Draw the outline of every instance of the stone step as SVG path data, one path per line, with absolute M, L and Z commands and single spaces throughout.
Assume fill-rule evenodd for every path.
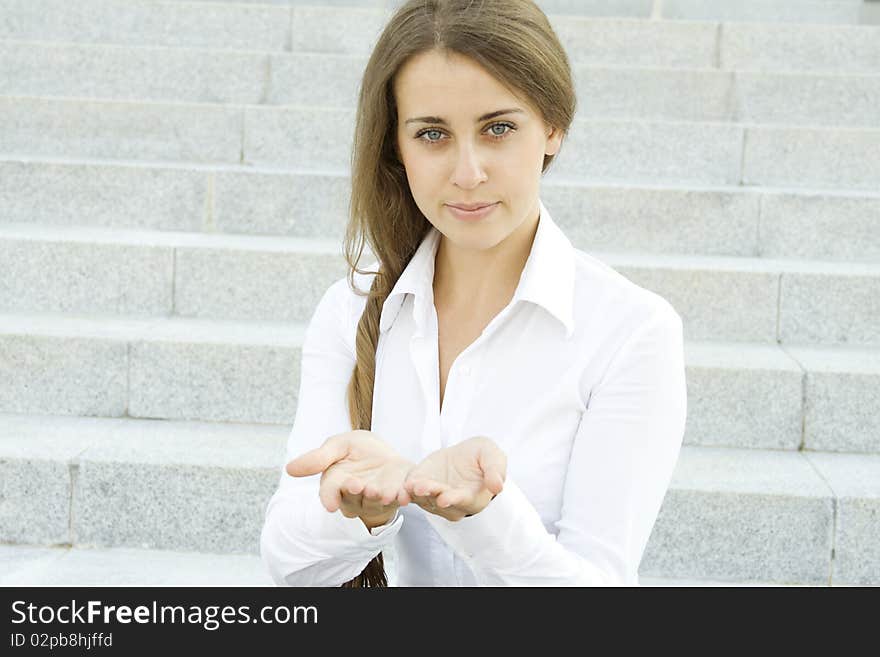
M 193 552 L 128 548 L 97 548 L 25 546 L 0 544 L 0 586 L 216 586 L 275 586 L 258 555 L 249 554 L 215 554 L 204 552 Z
M 301 348 L 305 327 L 303 323 L 226 322 L 179 318 L 125 319 L 109 316 L 91 316 L 2 314 L 0 322 L 0 413 L 249 423 L 292 424 L 298 401 Z M 814 348 L 734 342 L 685 341 L 685 360 L 688 383 L 688 419 L 684 439 L 686 445 L 880 454 L 880 419 L 875 411 L 880 394 L 880 349 Z
M 726 22 L 797 23 L 838 24 L 861 24 L 861 10 L 862 2 L 845 0 L 825 1 L 797 0 L 740 0 L 733 2 L 726 0 L 664 0 L 658 4 L 657 18 L 676 20 L 713 20 Z
M 0 426 L 0 468 L 4 489 L 0 512 L 0 540 L 10 543 L 105 548 L 110 547 L 257 554 L 264 507 L 276 485 L 284 455 L 287 427 L 188 423 L 153 420 L 26 416 L 4 416 Z M 880 553 L 876 539 L 880 526 L 880 455 L 866 455 L 684 446 L 639 571 L 645 577 L 799 584 L 880 584 Z
M 48 547 L 4 544 L 0 546 L 0 586 L 270 586 L 274 585 L 259 556 L 149 549 L 115 548 Z M 823 586 L 827 585 L 782 584 L 751 582 L 739 582 L 651 577 L 640 577 L 640 586 L 655 587 L 729 587 Z M 389 586 L 397 586 L 396 563 L 390 558 L 393 548 L 384 554 Z
M 366 57 L 307 53 L 277 54 L 232 52 L 216 50 L 0 41 L 0 79 L 5 79 L 2 92 L 8 96 L 73 97 L 99 99 L 244 104 L 293 105 L 305 104 L 342 109 L 354 108 Z M 596 118 L 701 121 L 815 126 L 880 127 L 880 75 L 780 73 L 756 73 L 710 69 L 604 67 L 587 64 L 572 67 L 578 97 L 591 99 L 578 112 L 579 119 Z
M 748 4 L 716 3 L 715 17 L 709 20 L 693 20 L 698 14 L 709 15 L 700 4 L 665 1 L 656 13 L 650 2 L 559 1 L 577 14 L 551 13 L 547 16 L 573 64 L 701 68 L 802 70 L 816 73 L 826 71 L 880 72 L 880 26 L 864 25 L 770 22 L 718 22 L 739 20 L 771 20 L 769 12 L 777 11 L 764 0 Z M 388 10 L 371 4 L 367 7 L 204 3 L 116 2 L 112 0 L 42 0 L 38 5 L 30 0 L 0 0 L 0 13 L 6 18 L 0 25 L 0 39 L 231 49 L 271 52 L 305 52 L 368 55 L 389 16 Z M 845 14 L 846 22 L 857 22 L 855 3 L 798 3 L 797 9 L 785 11 L 798 20 L 837 22 L 830 14 Z M 663 7 L 686 20 L 660 20 Z M 826 14 L 820 20 L 815 12 Z M 754 12 L 768 15 L 761 19 Z
M 252 234 L 331 239 L 342 245 L 350 197 L 350 177 L 346 174 L 278 171 L 233 165 L 157 165 L 149 163 L 20 158 L 0 160 L 0 201 L 6 222 L 194 232 Z M 880 192 L 851 192 L 752 187 L 691 187 L 556 183 L 544 180 L 541 193 L 556 220 L 573 242 L 584 250 L 811 259 L 854 262 L 880 262 Z
M 0 98 L 0 156 L 6 159 L 31 156 L 251 165 L 292 170 L 350 171 L 352 133 L 338 127 L 354 125 L 354 111 L 328 108 L 84 100 L 10 96 Z M 770 125 L 612 119 L 576 119 L 558 157 L 544 178 L 549 181 L 572 184 L 590 182 L 695 185 L 789 186 L 802 189 L 818 187 L 876 192 L 880 187 L 880 128 L 787 127 Z
M 552 14 L 666 19 L 671 20 L 706 20 L 780 22 L 851 23 L 861 23 L 860 8 L 864 4 L 858 0 L 744 0 L 733 4 L 726 0 L 629 0 L 535 0 L 545 13 Z M 370 8 L 390 10 L 401 6 L 404 0 L 323 0 L 319 3 L 326 6 Z M 313 0 L 191 0 L 197 2 L 243 2 L 255 4 L 288 5 L 300 5 L 319 4 Z
M 0 224 L 0 257 L 10 274 L 0 289 L 0 312 L 37 312 L 162 317 L 170 315 L 208 320 L 308 321 L 323 292 L 348 269 L 339 244 L 329 239 L 50 226 L 22 223 Z M 590 249 L 587 253 L 639 285 L 664 296 L 683 317 L 685 339 L 880 347 L 880 263 L 859 263 L 744 257 L 601 252 Z
M 258 555 L 233 555 L 165 550 L 125 548 L 94 548 L 8 545 L 0 545 L 0 586 L 271 586 L 275 585 Z M 827 584 L 783 584 L 752 582 L 738 582 L 650 577 L 640 577 L 640 586 L 655 587 L 730 587 L 823 586 Z M 394 549 L 385 552 L 385 566 L 389 586 L 397 586 L 396 565 L 390 557 Z

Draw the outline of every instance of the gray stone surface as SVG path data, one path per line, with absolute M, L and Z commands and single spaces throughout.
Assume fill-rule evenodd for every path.
M 536 3 L 544 12 L 589 15 L 633 16 L 644 17 L 650 16 L 653 0 L 537 0 Z M 327 7 L 343 7 L 374 8 L 389 11 L 397 10 L 405 0 L 321 0 L 320 5 Z M 176 1 L 211 2 L 235 2 L 298 6 L 319 4 L 314 0 L 170 0 Z
M 97 415 L 113 417 L 125 413 L 127 390 L 127 347 L 125 342 L 82 337 L 32 333 L 33 325 L 18 327 L 12 322 L 0 321 L 0 413 L 43 413 L 92 416 Z
M 175 422 L 152 420 L 3 416 L 3 458 L 16 463 L 42 456 L 48 460 L 77 466 L 72 512 L 75 547 L 106 546 L 255 554 L 266 501 L 275 488 L 290 425 L 273 426 Z M 840 460 L 827 459 L 836 470 L 815 465 L 812 453 L 684 446 L 640 570 L 642 577 L 713 580 L 746 583 L 795 584 L 829 584 L 835 504 L 840 514 L 849 509 L 848 525 L 838 519 L 838 551 L 849 548 L 866 559 L 858 577 L 875 581 L 878 556 L 859 547 L 875 532 L 878 455 L 865 459 L 850 455 Z M 395 554 L 387 553 L 389 573 L 395 573 Z M 835 477 L 846 484 L 838 489 Z
M 646 587 L 756 587 L 795 587 L 824 586 L 824 584 L 782 584 L 758 582 L 742 582 L 717 580 L 675 578 L 650 577 L 639 577 L 639 586 Z
M 0 586 L 274 586 L 258 556 L 121 548 L 59 548 L 51 549 L 0 545 Z
M 577 120 L 546 176 L 549 181 L 642 182 L 697 185 L 731 185 L 739 182 L 743 132 L 740 126 L 712 123 L 681 123 L 677 122 L 598 120 Z
M 642 560 L 640 573 L 647 576 L 818 584 L 829 583 L 834 519 L 834 502 L 831 490 L 800 453 L 685 446 Z
M 684 441 L 687 445 L 721 446 L 789 450 L 798 450 L 802 440 L 803 408 L 803 373 L 799 365 L 778 346 L 711 342 L 685 342 L 686 373 L 688 393 L 688 411 Z
M 844 347 L 828 349 L 785 346 L 784 350 L 806 370 L 805 407 L 805 447 L 809 450 L 832 452 L 857 452 L 880 453 L 880 360 L 880 351 Z
M 71 418 L 3 415 L 0 456 L 5 468 L 12 476 L 3 476 L 4 496 L 0 541 L 31 543 L 63 542 L 83 546 L 120 545 L 220 552 L 256 553 L 267 500 L 276 487 L 290 426 L 223 424 L 96 418 Z M 51 538 L 35 518 L 49 519 L 64 528 L 61 538 Z M 29 482 L 17 473 L 37 462 L 59 471 L 31 473 Z M 63 488 L 56 492 L 45 484 L 54 480 Z M 21 526 L 29 527 L 29 533 L 21 532 Z
M 299 350 L 305 330 L 304 324 L 206 321 L 181 319 L 125 320 L 96 317 L 82 318 L 49 314 L 22 316 L 0 315 L 0 385 L 1 412 L 117 417 L 122 416 L 212 420 L 236 422 L 293 422 L 299 383 Z
M 70 541 L 69 518 L 71 471 L 66 464 L 47 460 L 25 459 L 11 459 L 5 454 L 6 447 L 0 438 L 0 511 L 0 540 L 44 544 L 66 543 Z
M 734 21 L 772 23 L 779 22 L 833 24 L 857 24 L 859 20 L 859 8 L 861 3 L 857 0 L 829 2 L 792 0 L 740 0 L 733 2 L 714 0 L 664 0 L 661 6 L 661 16 L 668 19 L 679 20 L 693 20 Z
M 782 274 L 780 297 L 780 339 L 783 343 L 798 344 L 817 344 L 863 346 L 880 346 L 880 264 L 867 265 L 842 264 L 818 269 L 814 272 L 795 272 Z
M 770 124 L 801 125 L 816 125 L 876 128 L 880 127 L 880 75 L 845 75 L 768 74 L 737 72 L 735 82 L 737 94 L 736 119 L 744 122 Z
M 7 221 L 60 225 L 86 225 L 180 231 L 202 230 L 261 235 L 286 235 L 332 239 L 341 247 L 348 210 L 350 179 L 346 173 L 297 172 L 247 169 L 242 167 L 151 166 L 24 161 L 0 161 L 0 198 Z M 541 195 L 574 245 L 585 250 L 804 258 L 843 261 L 880 262 L 880 233 L 875 228 L 880 196 L 854 192 L 826 193 L 727 188 L 710 189 L 655 186 L 580 184 L 561 184 L 545 179 Z M 761 230 L 755 227 L 760 204 Z
M 355 116 L 353 110 L 309 107 L 285 108 L 261 107 L 247 107 L 245 115 L 243 162 L 250 165 L 283 167 L 298 170 L 314 169 L 337 172 L 350 172 L 350 154 Z
M 182 160 L 194 162 L 239 162 L 241 155 L 242 109 L 206 104 L 167 104 L 0 96 L 0 151 L 4 155 L 151 160 Z
M 216 427 L 181 423 L 168 427 L 164 422 L 138 422 L 121 425 L 114 438 L 95 445 L 79 456 L 79 479 L 75 491 L 72 512 L 75 541 L 78 545 L 116 546 L 225 552 L 258 553 L 260 532 L 267 502 L 277 485 L 288 431 L 280 427 L 268 428 L 263 435 L 257 435 L 253 427 Z
M 10 276 L 0 282 L 0 309 L 9 312 L 70 312 L 152 317 L 174 314 L 185 317 L 250 320 L 307 321 L 328 285 L 345 275 L 346 267 L 339 243 L 326 239 L 270 238 L 247 235 L 197 234 L 113 230 L 85 227 L 46 227 L 29 224 L 1 224 L 0 229 L 0 256 L 8 265 Z
M 768 257 L 790 257 L 842 261 L 880 262 L 880 232 L 877 219 L 880 215 L 880 195 L 864 196 L 829 195 L 816 193 L 804 194 L 769 193 L 761 196 L 760 255 Z
M 744 147 L 742 181 L 748 185 L 781 186 L 820 189 L 838 188 L 876 192 L 880 187 L 880 129 L 826 129 L 755 126 L 747 129 Z
M 725 70 L 778 71 L 807 71 L 811 73 L 834 72 L 861 73 L 877 73 L 880 69 L 880 26 L 846 25 L 820 25 L 769 23 L 722 23 L 720 30 L 719 67 Z
M 349 175 L 324 175 L 320 173 L 234 172 L 217 172 L 213 178 L 213 217 L 216 230 L 225 232 L 274 235 L 279 234 L 303 237 L 316 237 L 335 240 L 340 254 L 349 210 L 351 183 Z
M 203 227 L 208 188 L 208 175 L 203 172 L 182 168 L 135 166 L 127 164 L 98 164 L 0 160 L 0 205 L 3 209 L 3 222 L 28 222 L 44 225 L 83 225 L 154 230 L 199 230 Z
M 35 415 L 2 415 L 0 421 L 0 542 L 30 543 L 47 545 L 71 543 L 70 510 L 72 486 L 77 477 L 75 458 L 94 442 L 92 436 L 70 430 L 77 420 Z
M 38 4 L 28 0 L 2 0 L 1 8 L 5 19 L 0 25 L 0 38 L 21 40 L 173 46 L 178 47 L 208 47 L 255 50 L 287 50 L 290 39 L 290 9 L 285 7 L 245 6 L 224 3 L 195 5 L 158 2 L 120 2 L 113 0 L 80 0 L 74 3 L 63 0 L 41 0 Z
M 692 121 L 727 121 L 732 115 L 733 73 L 707 70 L 604 68 L 582 64 L 574 67 L 573 74 L 577 97 L 583 101 L 578 110 L 578 118 L 602 118 Z
M 317 7 L 293 0 L 236 3 L 0 0 L 0 254 L 8 275 L 0 287 L 0 410 L 23 415 L 0 415 L 0 540 L 44 546 L 0 546 L 0 584 L 196 584 L 269 582 L 256 554 L 265 503 L 273 491 L 297 400 L 303 324 L 326 285 L 342 276 L 341 239 L 348 208 L 350 150 L 356 89 L 367 56 L 395 1 L 339 0 Z M 570 59 L 581 106 L 568 140 L 546 179 L 544 199 L 574 244 L 669 300 L 685 319 L 689 411 L 685 446 L 643 563 L 643 580 L 661 585 L 854 585 L 879 583 L 880 377 L 880 243 L 876 237 L 880 183 L 880 27 L 829 24 L 852 19 L 857 2 L 649 0 L 543 1 Z M 394 550 L 388 550 L 387 569 L 395 581 Z M 217 421 L 212 425 L 176 421 L 188 418 Z
M 69 229 L 57 228 L 49 233 L 35 230 L 30 224 L 8 225 L 0 226 L 0 260 L 3 264 L 4 275 L 0 280 L 0 308 L 4 311 L 38 311 L 92 313 L 151 316 L 170 313 L 173 307 L 172 281 L 174 266 L 172 249 L 119 242 L 100 242 L 85 228 Z
M 551 16 L 550 21 L 572 64 L 583 64 L 588 63 L 596 65 L 692 68 L 715 68 L 717 56 L 717 25 L 709 22 L 674 22 L 605 18 L 583 18 L 559 16 Z
M 325 53 L 302 52 L 287 55 L 279 54 L 271 56 L 269 82 L 265 103 L 275 105 L 304 105 L 348 109 L 357 107 L 359 87 L 367 61 L 361 54 L 357 56 Z
M 817 453 L 805 452 L 806 456 L 834 491 L 837 498 L 837 517 L 835 529 L 835 550 L 832 579 L 834 584 L 865 585 L 877 586 L 880 581 L 880 491 L 880 454 L 864 455 Z
M 293 420 L 298 396 L 301 332 L 290 325 L 280 325 L 268 339 L 261 339 L 255 322 L 242 322 L 234 333 L 229 327 L 225 333 L 211 333 L 213 322 L 209 320 L 170 322 L 176 329 L 171 333 L 133 341 L 130 347 L 130 387 L 129 414 L 135 417 L 203 420 L 223 422 L 258 422 L 281 423 Z M 287 337 L 281 335 L 286 329 Z
M 627 254 L 595 254 L 602 260 L 636 284 L 659 294 L 669 301 L 684 320 L 684 336 L 686 340 L 720 340 L 756 342 L 775 342 L 778 300 L 778 274 L 764 263 L 754 260 L 741 260 L 732 258 L 693 256 L 686 258 L 667 256 L 639 256 Z
M 263 246 L 250 251 L 243 249 L 181 248 L 176 249 L 175 284 L 175 310 L 180 316 L 247 320 L 308 321 L 321 297 L 331 284 L 346 274 L 347 266 L 341 254 L 339 245 L 328 244 L 319 250 L 312 244 L 303 243 L 302 248 L 296 251 L 287 250 L 274 252 Z
M 82 98 L 244 104 L 297 105 L 351 109 L 357 106 L 358 89 L 367 60 L 364 56 L 303 52 L 270 54 L 141 46 L 0 42 L 0 78 L 6 78 L 6 95 L 35 96 L 73 96 Z M 880 83 L 875 76 L 782 74 L 652 68 L 610 68 L 580 63 L 572 68 L 578 97 L 590 99 L 579 108 L 578 118 L 598 118 L 697 121 L 737 121 L 760 123 L 880 127 Z
M 541 189 L 541 197 L 547 207 L 551 209 L 555 221 L 575 246 L 585 251 L 616 251 L 661 253 L 748 256 L 756 255 L 756 238 L 759 195 L 731 189 L 712 190 L 656 187 L 582 185 L 558 185 L 545 182 Z
M 81 466 L 81 482 L 74 501 L 74 534 L 76 543 L 84 545 L 129 546 L 165 549 L 191 549 L 220 552 L 225 551 L 258 553 L 260 531 L 267 501 L 277 485 L 278 471 L 274 468 L 232 471 L 200 466 L 155 466 L 125 463 L 92 463 L 86 456 Z
M 260 103 L 266 91 L 269 60 L 266 54 L 207 51 L 162 47 L 6 42 L 0 44 L 0 79 L 9 80 L 4 85 L 5 95 L 43 96 L 216 103 Z
M 362 56 L 368 55 L 372 49 L 386 23 L 386 17 L 383 11 L 371 8 L 342 8 L 315 5 L 317 6 L 296 6 L 292 7 L 291 32 L 291 52 L 302 52 L 346 54 Z

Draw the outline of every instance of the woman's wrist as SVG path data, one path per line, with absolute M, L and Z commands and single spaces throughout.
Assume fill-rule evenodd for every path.
M 382 516 L 358 516 L 362 521 L 368 530 L 387 524 L 392 519 L 396 513 L 396 508 L 395 511 L 389 514 Z
M 497 496 L 494 493 L 487 503 L 486 506 Z M 463 517 L 467 518 L 477 514 L 473 513 L 475 514 L 468 514 Z M 484 506 L 483 508 L 485 508 Z

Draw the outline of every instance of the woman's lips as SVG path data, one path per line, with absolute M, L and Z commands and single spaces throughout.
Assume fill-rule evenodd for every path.
M 483 218 L 488 215 L 497 207 L 498 203 L 496 203 L 471 211 L 463 210 L 447 204 L 447 207 L 452 214 L 458 219 L 466 221 L 475 221 Z

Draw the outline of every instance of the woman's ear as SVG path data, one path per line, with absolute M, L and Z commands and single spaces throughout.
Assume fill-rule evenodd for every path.
M 547 137 L 545 148 L 545 155 L 556 155 L 560 149 L 564 136 L 564 132 L 560 129 L 552 126 L 548 126 Z

